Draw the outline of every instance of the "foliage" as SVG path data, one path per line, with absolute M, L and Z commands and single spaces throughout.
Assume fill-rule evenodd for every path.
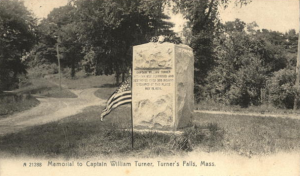
M 79 62 L 83 56 L 81 52 L 82 45 L 78 39 L 78 30 L 75 13 L 75 9 L 72 5 L 67 5 L 62 7 L 54 9 L 48 16 L 47 19 L 42 20 L 38 27 L 39 35 L 39 43 L 35 47 L 33 51 L 33 57 L 31 62 L 31 66 L 39 66 L 41 65 L 57 63 L 57 44 L 60 56 L 62 67 L 67 67 L 71 68 L 70 76 L 74 78 L 76 70 L 79 66 Z
M 205 80 L 209 71 L 214 67 L 215 63 L 214 43 L 214 39 L 218 37 L 220 28 L 221 27 L 219 17 L 218 9 L 224 7 L 225 9 L 230 1 L 228 0 L 197 0 L 193 1 L 187 0 L 176 0 L 172 1 L 175 3 L 174 12 L 177 13 L 181 12 L 183 14 L 184 18 L 188 20 L 188 24 L 185 26 L 184 33 L 187 37 L 187 40 L 191 47 L 193 48 L 195 60 L 195 81 L 196 85 L 200 86 L 204 86 L 207 82 Z M 247 0 L 236 0 L 236 4 L 244 5 L 250 2 Z M 203 90 L 200 87 L 199 91 Z M 198 89 L 196 86 L 196 93 Z
M 273 77 L 271 77 L 269 88 L 270 94 L 270 100 L 276 107 L 283 108 L 289 108 L 289 109 L 293 108 L 294 100 L 296 92 L 294 86 L 296 78 L 296 74 L 294 68 L 293 70 L 287 69 L 283 69 L 276 72 L 275 72 Z
M 251 103 L 256 104 L 259 96 L 259 90 L 263 87 L 265 80 L 265 74 L 267 70 L 264 68 L 262 58 L 259 54 L 263 48 L 264 42 L 252 36 L 247 35 L 244 29 L 246 24 L 242 22 L 238 20 L 232 22 L 227 22 L 225 25 L 225 31 L 216 42 L 218 47 L 214 50 L 217 56 L 216 61 L 217 64 L 214 69 L 210 71 L 207 78 L 208 86 L 209 87 L 211 96 L 218 96 L 225 104 L 239 104 L 243 106 L 247 106 Z
M 29 94 L 21 94 L 7 93 L 4 93 L 0 94 L 0 119 L 5 118 L 14 113 L 24 111 L 36 106 L 40 103 L 37 99 Z
M 26 73 L 25 66 L 22 62 L 22 57 L 25 57 L 35 43 L 35 26 L 36 22 L 31 13 L 29 12 L 21 1 L 13 0 L 7 0 L 3 1 L 0 1 L 0 92 L 5 89 L 9 89 L 12 85 L 18 82 L 17 75 Z
M 62 67 L 71 67 L 71 76 L 74 77 L 76 71 L 83 69 L 88 74 L 99 75 L 104 74 L 106 75 L 115 74 L 119 83 L 120 74 L 124 80 L 125 75 L 131 67 L 132 53 L 132 46 L 148 42 L 154 36 L 163 35 L 176 36 L 170 29 L 174 24 L 164 21 L 170 18 L 163 14 L 163 10 L 165 1 L 156 0 L 152 1 L 146 0 L 110 0 L 106 1 L 102 0 L 95 1 L 85 0 L 73 0 L 68 5 L 55 9 L 48 15 L 47 19 L 43 20 L 39 26 L 40 37 L 40 41 L 36 48 L 33 59 L 39 63 L 56 63 L 56 45 L 59 44 L 59 51 L 62 56 Z
M 187 0 L 150 0 L 72 0 L 65 6 L 54 9 L 36 28 L 34 20 L 21 2 L 14 0 L 1 1 L 0 24 L 1 45 L 0 66 L 0 90 L 7 89 L 12 82 L 16 82 L 18 74 L 26 72 L 25 67 L 20 58 L 26 56 L 25 63 L 39 72 L 35 77 L 42 77 L 48 74 L 57 74 L 57 46 L 60 55 L 64 76 L 76 79 L 75 73 L 82 73 L 83 77 L 91 74 L 96 75 L 115 75 L 117 84 L 127 76 L 132 64 L 132 47 L 149 41 L 156 42 L 159 35 L 167 36 L 165 42 L 182 43 L 171 29 L 174 25 L 164 20 L 169 19 L 163 12 L 166 5 L 172 5 L 174 13 L 181 13 L 188 21 L 184 28 L 185 43 L 189 44 L 193 49 L 195 58 L 195 96 L 197 101 L 211 100 L 226 105 L 239 105 L 243 107 L 263 104 L 267 98 L 276 106 L 289 108 L 286 102 L 285 97 L 293 97 L 291 85 L 287 88 L 273 90 L 268 80 L 275 84 L 277 79 L 285 79 L 280 70 L 293 70 L 296 64 L 297 46 L 298 37 L 295 30 L 290 30 L 284 34 L 279 32 L 265 29 L 257 30 L 258 26 L 255 22 L 247 24 L 239 19 L 222 24 L 219 19 L 219 8 L 226 8 L 231 0 L 197 0 L 193 1 Z M 236 4 L 242 6 L 248 4 L 251 0 L 235 0 Z M 275 97 L 276 92 L 280 98 Z M 30 54 L 26 53 L 31 50 Z
M 181 38 L 176 36 L 177 35 L 171 34 L 166 36 L 162 36 L 163 38 L 163 42 L 167 42 L 176 44 L 180 44 L 182 43 Z M 160 36 L 154 36 L 156 37 L 152 37 L 150 40 L 150 42 L 158 42 Z
M 266 30 L 254 30 L 258 27 L 256 23 L 247 24 L 237 19 L 234 21 L 225 23 L 221 29 L 218 37 L 214 41 L 215 49 L 214 47 L 215 61 L 215 66 L 210 69 L 205 80 L 206 82 L 205 86 L 197 86 L 202 90 L 202 94 L 198 95 L 198 101 L 208 99 L 212 99 L 216 102 L 228 105 L 239 105 L 242 107 L 247 107 L 251 105 L 259 105 L 263 103 L 262 96 L 264 96 L 262 92 L 268 92 L 267 81 L 271 77 L 273 73 L 290 65 L 289 60 L 286 56 L 288 52 L 285 48 L 286 41 L 284 35 L 280 33 Z
M 77 13 L 79 17 L 79 24 L 84 32 L 81 33 L 80 37 L 80 41 L 85 44 L 83 51 L 85 55 L 84 59 L 82 63 L 87 72 L 94 72 L 94 74 L 109 74 L 116 73 L 117 81 L 121 72 L 124 80 L 124 74 L 131 68 L 132 52 L 132 46 L 148 42 L 153 36 L 171 34 L 170 28 L 174 25 L 163 20 L 170 18 L 163 14 L 163 9 L 164 1 L 156 0 L 152 1 L 144 0 L 121 0 L 97 1 L 77 0 L 75 3 L 77 9 Z
M 208 0 L 189 1 L 185 0 L 175 1 L 176 5 L 174 10 L 180 11 L 188 21 L 188 25 L 191 29 L 192 37 L 190 45 L 193 49 L 195 58 L 195 79 L 198 84 L 204 84 L 203 78 L 206 77 L 207 72 L 211 69 L 214 64 L 213 48 L 213 44 L 214 32 L 216 31 L 218 20 L 217 16 L 217 12 L 219 1 L 213 1 L 209 2 Z
M 194 126 L 190 128 L 186 128 L 182 137 L 176 138 L 173 140 L 176 141 L 178 147 L 176 148 L 182 149 L 186 151 L 191 151 L 198 146 L 199 148 L 199 145 L 203 145 L 209 147 L 209 151 L 216 147 L 221 146 L 224 138 L 224 131 L 219 127 L 217 123 L 210 123 L 210 124 L 199 126 L 201 125 L 194 125 Z

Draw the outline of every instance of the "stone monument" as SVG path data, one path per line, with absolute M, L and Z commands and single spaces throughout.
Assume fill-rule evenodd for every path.
M 132 89 L 132 103 L 133 125 L 135 129 L 144 129 L 170 131 L 176 130 L 190 125 L 192 121 L 192 115 L 194 108 L 194 96 L 193 92 L 194 88 L 194 59 L 192 49 L 185 45 L 178 45 L 170 43 L 149 43 L 141 45 L 135 46 L 133 48 Z

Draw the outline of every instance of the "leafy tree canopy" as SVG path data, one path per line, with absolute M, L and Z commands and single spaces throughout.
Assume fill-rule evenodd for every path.
M 97 74 L 116 74 L 118 79 L 121 73 L 124 80 L 124 75 L 131 67 L 132 53 L 132 46 L 149 42 L 153 36 L 163 35 L 176 36 L 170 29 L 174 24 L 164 21 L 170 18 L 163 13 L 163 9 L 165 5 L 165 1 L 157 0 L 73 0 L 66 6 L 55 9 L 49 14 L 47 19 L 43 20 L 39 26 L 40 36 L 40 42 L 36 49 L 39 61 L 44 60 L 50 62 L 55 62 L 56 58 L 55 47 L 59 41 L 60 51 L 63 55 L 62 63 L 64 67 L 71 67 L 74 76 L 75 68 L 80 69 L 81 67 L 88 73 Z
M 15 0 L 7 0 L 3 1 L 0 1 L 0 91 L 10 88 L 17 80 L 16 78 L 18 74 L 26 73 L 25 67 L 21 60 L 22 57 L 26 55 L 26 52 L 29 52 L 35 42 L 35 34 L 36 20 L 32 16 L 32 15 L 26 8 L 22 2 Z

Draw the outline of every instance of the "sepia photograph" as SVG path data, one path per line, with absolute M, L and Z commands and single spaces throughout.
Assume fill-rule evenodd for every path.
M 300 0 L 0 0 L 0 176 L 28 175 L 32 176 L 81 175 L 126 175 L 139 176 L 143 175 L 206 176 L 300 176 Z

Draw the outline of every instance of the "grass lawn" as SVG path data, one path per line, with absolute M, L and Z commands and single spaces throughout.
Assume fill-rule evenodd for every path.
M 69 90 L 64 88 L 61 89 L 63 90 L 60 90 L 58 85 L 52 83 L 43 78 L 36 78 L 34 79 L 30 79 L 30 84 L 27 85 L 21 88 L 14 91 L 14 92 L 18 93 L 27 94 L 34 94 L 40 96 L 52 97 L 57 98 L 76 98 L 77 96 Z
M 71 79 L 63 78 L 62 83 L 63 81 L 64 86 L 65 86 L 70 89 L 81 89 L 94 88 L 98 88 L 100 89 L 95 92 L 95 96 L 105 100 L 109 98 L 110 96 L 118 87 L 115 83 L 115 79 L 114 75 L 107 76 L 103 75 L 99 75 L 101 76 L 90 76 L 85 78 L 79 77 L 81 78 Z M 58 84 L 60 82 L 59 81 L 56 77 L 52 77 L 51 80 L 52 81 Z
M 94 106 L 86 109 L 81 113 L 64 119 L 59 121 L 35 127 L 13 134 L 0 137 L 0 154 L 3 156 L 28 156 L 57 158 L 55 157 L 70 158 L 103 157 L 149 157 L 177 155 L 183 155 L 194 149 L 201 149 L 202 151 L 213 152 L 217 151 L 238 153 L 245 156 L 260 155 L 276 153 L 280 151 L 299 151 L 300 147 L 300 120 L 276 118 L 266 118 L 246 116 L 213 115 L 209 114 L 196 113 L 194 121 L 196 126 L 191 128 L 186 129 L 183 136 L 178 136 L 154 133 L 135 133 L 134 149 L 131 148 L 131 135 L 130 131 L 125 131 L 124 128 L 130 128 L 130 106 L 125 106 L 121 107 L 111 112 L 105 122 L 100 122 L 100 114 L 103 107 Z
M 160 150 L 166 150 L 164 146 L 159 144 L 167 143 L 170 137 L 165 135 L 155 134 L 146 134 L 148 135 L 135 134 L 135 150 L 131 150 L 131 132 L 122 130 L 122 129 L 130 127 L 130 108 L 126 107 L 121 107 L 116 111 L 112 112 L 105 122 L 101 122 L 99 115 L 103 108 L 95 107 L 91 107 L 86 109 L 83 113 L 72 116 L 59 121 L 36 127 L 14 134 L 10 134 L 0 138 L 0 150 L 2 156 L 28 156 L 51 157 L 77 158 L 80 157 L 104 156 L 123 155 L 138 155 L 142 152 L 160 152 Z M 151 151 L 155 147 L 155 151 Z
M 238 152 L 239 154 L 247 156 L 255 155 L 268 154 L 276 153 L 280 151 L 300 151 L 300 120 L 284 118 L 263 117 L 247 116 L 240 116 L 222 115 L 208 114 L 196 113 L 194 123 L 203 125 L 211 123 L 216 124 L 222 129 L 224 129 L 224 135 L 223 144 L 221 150 Z
M 112 87 L 116 87 L 115 83 L 115 79 L 114 75 L 107 76 L 103 75 L 99 75 L 101 76 L 92 76 L 76 78 L 74 79 L 62 78 L 62 84 L 68 88 L 71 89 L 79 89 L 94 88 L 98 88 L 103 87 L 101 88 L 108 87 L 106 88 Z M 56 74 L 56 76 L 52 77 L 50 80 L 57 83 L 58 85 L 59 81 Z

